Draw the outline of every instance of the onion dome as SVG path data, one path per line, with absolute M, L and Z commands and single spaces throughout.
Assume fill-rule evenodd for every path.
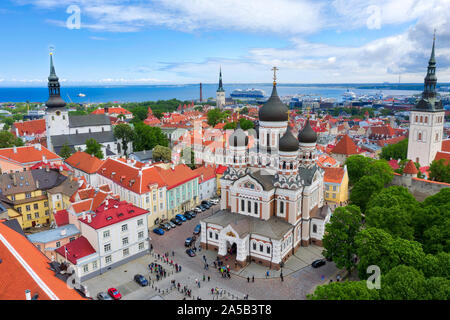
M 292 133 L 290 129 L 288 128 L 282 137 L 280 138 L 279 143 L 279 149 L 280 151 L 289 152 L 294 152 L 298 151 L 299 147 L 298 141 Z
M 276 84 L 274 84 L 271 96 L 259 110 L 259 120 L 262 121 L 273 122 L 277 122 L 288 121 L 288 109 L 286 105 L 281 101 L 277 93 Z
M 315 131 L 312 128 L 308 119 L 303 129 L 299 132 L 298 137 L 298 141 L 301 143 L 316 143 L 317 139 L 317 135 Z
M 237 147 L 244 147 L 248 145 L 249 139 L 247 135 L 245 134 L 244 130 L 240 127 L 240 123 L 238 122 L 237 124 L 237 128 L 236 129 L 231 136 L 230 135 L 229 142 L 230 146 Z

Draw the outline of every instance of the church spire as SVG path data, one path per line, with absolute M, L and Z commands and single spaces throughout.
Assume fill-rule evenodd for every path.
M 224 92 L 222 81 L 222 77 L 221 68 L 220 66 L 219 82 L 219 86 L 217 92 Z
M 50 53 L 50 74 L 48 78 L 49 99 L 46 103 L 47 108 L 50 109 L 55 109 L 64 108 L 66 104 L 62 99 L 60 96 L 60 86 L 59 79 L 56 74 L 53 62 L 53 53 Z
M 427 74 L 424 80 L 424 90 L 422 96 L 426 99 L 435 98 L 436 96 L 436 88 L 437 78 L 435 73 L 436 69 L 435 52 L 435 34 L 434 32 L 432 49 L 427 70 Z

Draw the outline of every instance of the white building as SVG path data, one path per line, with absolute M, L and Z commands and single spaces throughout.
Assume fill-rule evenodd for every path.
M 216 92 L 216 107 L 220 109 L 223 109 L 225 106 L 226 99 L 225 98 L 225 90 L 223 89 L 222 78 L 221 70 L 220 69 L 219 82 L 219 86 Z
M 429 166 L 435 158 L 437 152 L 441 151 L 443 136 L 443 129 L 445 121 L 445 112 L 443 108 L 442 103 L 437 97 L 436 88 L 437 78 L 435 73 L 436 69 L 435 52 L 435 42 L 433 39 L 433 44 L 432 51 L 428 66 L 427 74 L 425 78 L 424 89 L 420 100 L 411 111 L 410 116 L 410 122 L 407 158 L 420 164 L 420 166 Z

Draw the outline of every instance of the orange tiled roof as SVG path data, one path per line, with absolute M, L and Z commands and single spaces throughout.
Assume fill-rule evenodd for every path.
M 89 174 L 92 174 L 96 172 L 104 162 L 103 160 L 99 159 L 94 156 L 82 151 L 77 151 L 64 161 L 68 164 L 74 168 L 78 169 Z
M 31 135 L 35 135 L 42 134 L 46 132 L 46 126 L 45 119 L 36 119 L 38 120 L 34 120 L 19 122 L 14 122 L 13 127 L 18 130 L 19 137 L 20 136 Z M 15 134 L 15 129 L 14 132 Z
M 340 167 L 335 168 L 331 167 L 325 167 L 324 170 L 325 171 L 324 178 L 324 182 L 333 183 L 341 183 L 344 176 L 345 172 L 344 168 Z
M 199 183 L 203 183 L 203 182 L 211 179 L 216 177 L 215 172 L 215 168 L 212 166 L 202 166 L 194 170 L 194 172 L 199 174 Z
M 446 152 L 450 152 L 450 139 L 446 139 L 448 140 L 443 140 L 442 142 L 441 151 Z
M 65 282 L 57 278 L 54 273 L 49 267 L 50 260 L 43 254 L 25 237 L 0 222 L 0 256 L 2 259 L 0 277 L 0 296 L 2 300 L 25 300 L 25 290 L 30 290 L 33 297 L 37 292 L 39 300 L 48 300 L 52 299 L 69 300 L 85 300 L 75 290 L 69 289 Z
M 353 141 L 346 133 L 331 151 L 331 152 L 335 154 L 343 154 L 348 155 L 357 154 L 358 152 L 356 144 Z
M 111 114 L 132 114 L 131 112 L 121 107 L 109 107 L 108 109 L 108 113 Z M 90 114 L 105 114 L 105 110 L 104 108 L 100 108 L 95 110 Z
M 411 160 L 409 160 L 409 161 L 406 165 L 403 171 L 403 173 L 410 174 L 417 174 L 418 172 L 418 171 L 413 161 Z
M 434 160 L 437 161 L 441 159 L 442 159 L 446 160 L 444 161 L 446 165 L 450 163 L 450 153 L 448 152 L 442 152 L 438 151 L 436 155 Z
M 22 164 L 22 165 L 29 164 L 42 161 L 44 155 L 47 160 L 52 161 L 62 160 L 62 158 L 56 154 L 52 152 L 43 146 L 40 147 L 41 150 L 39 150 L 34 146 L 24 146 L 22 147 L 16 147 L 16 152 L 14 152 L 14 148 L 6 148 L 0 149 L 0 158 L 1 158 Z

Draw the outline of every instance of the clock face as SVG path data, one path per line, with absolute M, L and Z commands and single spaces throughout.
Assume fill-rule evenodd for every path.
M 56 111 L 56 115 L 58 116 L 62 113 L 59 111 L 60 110 Z

